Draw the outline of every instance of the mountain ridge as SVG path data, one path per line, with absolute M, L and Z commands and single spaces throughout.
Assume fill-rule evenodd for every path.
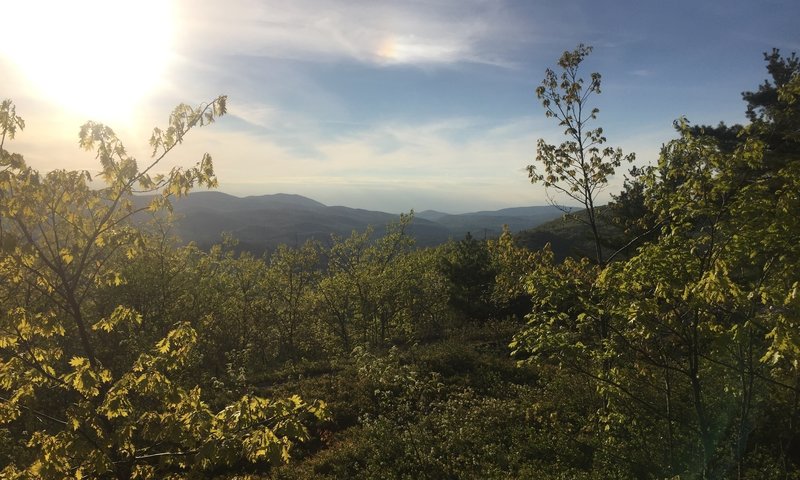
M 330 206 L 301 195 L 281 193 L 240 197 L 217 191 L 200 191 L 172 201 L 175 215 L 175 232 L 184 242 L 195 242 L 204 249 L 220 241 L 223 232 L 229 232 L 239 240 L 239 248 L 257 254 L 273 250 L 280 244 L 296 245 L 312 238 L 327 244 L 333 236 L 348 236 L 354 231 L 362 231 L 371 226 L 378 236 L 382 234 L 385 226 L 399 220 L 399 214 L 336 205 Z M 474 236 L 487 238 L 499 236 L 504 225 L 508 225 L 512 232 L 528 229 L 561 216 L 562 212 L 551 206 L 531 206 L 458 214 L 427 210 L 415 215 L 407 231 L 421 247 L 432 246 L 454 239 L 460 239 L 470 231 Z M 152 197 L 138 197 L 142 203 Z

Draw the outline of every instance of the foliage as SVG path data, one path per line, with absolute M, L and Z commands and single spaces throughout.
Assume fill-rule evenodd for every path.
M 102 292 L 128 282 L 122 274 L 124 265 L 140 256 L 146 244 L 143 233 L 130 222 L 134 215 L 168 206 L 170 197 L 185 195 L 195 184 L 210 187 L 216 184 L 209 154 L 191 169 L 174 168 L 164 175 L 151 173 L 163 158 L 181 142 L 190 129 L 211 123 L 226 112 L 226 98 L 220 97 L 196 109 L 182 104 L 172 112 L 167 129 L 155 129 L 151 138 L 152 158 L 141 170 L 110 128 L 90 121 L 80 129 L 80 146 L 96 151 L 105 188 L 93 189 L 89 172 L 57 170 L 43 175 L 25 164 L 21 156 L 2 149 L 2 175 L 0 187 L 0 274 L 3 280 L 0 289 L 0 379 L 2 423 L 26 448 L 24 452 L 2 460 L 2 476 L 13 478 L 63 478 L 67 476 L 107 476 L 119 478 L 155 478 L 190 475 L 239 462 L 286 462 L 291 444 L 306 438 L 306 415 L 324 415 L 321 405 L 309 405 L 297 397 L 275 402 L 249 395 L 218 410 L 210 408 L 200 386 L 180 374 L 194 362 L 198 331 L 188 322 L 176 321 L 153 343 L 122 341 L 117 348 L 113 342 L 136 335 L 144 320 L 141 313 L 127 304 L 108 305 Z M 2 140 L 13 137 L 24 125 L 9 101 L 2 103 Z M 148 205 L 137 206 L 131 195 L 143 192 L 158 193 Z
M 424 259 L 426 254 L 422 252 L 411 253 L 410 249 L 413 241 L 404 231 L 412 216 L 402 215 L 399 223 L 389 226 L 386 235 L 372 242 L 370 229 L 362 233 L 355 232 L 347 239 L 336 238 L 328 254 L 328 269 L 319 286 L 319 292 L 324 321 L 339 341 L 338 348 L 347 353 L 356 345 L 383 347 L 397 341 L 406 341 L 440 323 L 445 313 L 443 283 L 440 277 Z
M 493 308 L 491 297 L 496 273 L 486 242 L 477 241 L 469 232 L 463 240 L 450 244 L 447 253 L 442 256 L 439 269 L 448 281 L 449 299 L 449 305 L 467 319 L 474 320 L 482 320 L 491 316 Z
M 538 469 L 537 456 L 541 453 L 538 432 L 527 425 L 528 407 L 533 400 L 532 378 L 529 371 L 516 368 L 505 353 L 504 343 L 515 326 L 510 324 L 493 324 L 479 329 L 473 326 L 469 330 L 471 337 L 460 336 L 408 348 L 392 348 L 385 354 L 374 354 L 357 347 L 341 372 L 326 380 L 305 379 L 302 383 L 324 388 L 332 412 L 357 404 L 360 414 L 354 426 L 330 436 L 326 448 L 298 464 L 275 470 L 272 478 L 518 478 Z M 332 378 L 345 384 L 329 389 Z
M 791 123 L 793 79 L 777 88 L 777 100 L 741 131 L 735 145 L 720 142 L 718 136 L 706 136 L 683 121 L 678 122 L 680 137 L 664 146 L 657 166 L 643 173 L 629 194 L 637 196 L 638 208 L 654 233 L 627 258 L 600 269 L 568 259 L 556 265 L 544 255 L 526 284 L 534 305 L 526 326 L 511 343 L 520 359 L 558 377 L 579 379 L 591 386 L 579 415 L 570 420 L 580 432 L 595 464 L 620 465 L 632 476 L 679 476 L 683 478 L 758 478 L 766 470 L 787 478 L 797 478 L 799 467 L 791 450 L 798 433 L 795 421 L 773 431 L 776 412 L 795 419 L 798 379 L 797 292 L 800 253 L 796 241 L 800 228 L 796 212 L 800 204 L 800 151 L 791 146 L 791 136 L 775 134 Z M 771 64 L 792 65 L 792 60 L 770 59 Z M 559 415 L 570 410 L 550 406 Z
M 530 304 L 529 297 L 524 287 L 523 280 L 530 274 L 535 263 L 535 253 L 517 244 L 508 228 L 504 229 L 499 239 L 487 241 L 487 246 L 492 262 L 495 275 L 491 299 L 498 311 L 505 312 L 515 317 L 520 318 L 530 311 Z
M 273 253 L 269 263 L 269 269 L 266 280 L 269 287 L 269 309 L 266 316 L 272 320 L 278 333 L 279 351 L 281 356 L 293 357 L 300 352 L 309 352 L 312 347 L 302 333 L 311 330 L 312 325 L 307 324 L 314 303 L 313 294 L 320 280 L 320 244 L 309 241 L 298 248 L 292 248 L 282 245 Z M 297 342 L 306 342 L 306 347 L 301 349 Z
M 562 70 L 560 75 L 548 68 L 541 84 L 535 91 L 541 101 L 547 117 L 555 118 L 564 130 L 564 135 L 569 139 L 557 146 L 549 144 L 543 139 L 539 139 L 537 145 L 537 162 L 541 163 L 544 172 L 538 171 L 535 165 L 528 165 L 527 170 L 532 183 L 541 183 L 548 188 L 552 188 L 583 206 L 586 212 L 586 220 L 594 237 L 596 260 L 598 264 L 603 264 L 602 243 L 598 227 L 596 204 L 597 196 L 623 161 L 630 162 L 634 160 L 634 154 L 623 155 L 620 148 L 602 147 L 606 142 L 602 127 L 592 128 L 588 125 L 597 118 L 600 109 L 588 107 L 590 95 L 600 93 L 601 75 L 593 72 L 587 86 L 578 73 L 580 65 L 591 52 L 592 47 L 581 44 L 575 50 L 564 52 L 557 63 Z

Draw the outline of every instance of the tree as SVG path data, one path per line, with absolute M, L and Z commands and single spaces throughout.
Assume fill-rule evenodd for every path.
M 487 243 L 477 240 L 468 232 L 463 240 L 450 244 L 450 251 L 443 255 L 440 261 L 440 270 L 449 282 L 449 305 L 467 320 L 484 321 L 490 317 L 494 308 L 492 301 L 492 296 L 497 272 L 493 263 Z
M 198 384 L 182 374 L 196 357 L 197 331 L 190 322 L 176 321 L 164 336 L 142 349 L 133 342 L 114 344 L 115 335 L 135 331 L 143 316 L 129 305 L 119 304 L 109 312 L 101 308 L 100 291 L 125 283 L 121 266 L 136 259 L 142 247 L 142 233 L 130 220 L 135 214 L 168 206 L 171 197 L 185 195 L 195 185 L 216 186 L 210 155 L 188 170 L 176 167 L 165 174 L 152 173 L 161 160 L 181 143 L 190 129 L 211 123 L 226 112 L 225 96 L 195 108 L 181 104 L 172 112 L 167 129 L 155 129 L 151 137 L 152 159 L 141 169 L 110 128 L 90 121 L 80 129 L 80 146 L 96 151 L 105 188 L 92 189 L 89 172 L 58 170 L 43 175 L 25 164 L 23 157 L 0 148 L 0 406 L 0 426 L 22 442 L 14 455 L 0 460 L 0 476 L 7 478 L 60 478 L 71 477 L 156 478 L 194 474 L 240 462 L 285 461 L 292 443 L 305 437 L 304 416 L 323 412 L 297 397 L 273 402 L 250 394 L 217 409 L 211 407 Z M 0 106 L 0 147 L 25 126 L 7 100 Z M 141 192 L 156 193 L 151 203 L 138 207 L 131 195 Z
M 541 183 L 547 188 L 552 188 L 583 206 L 586 218 L 575 216 L 590 227 L 594 240 L 597 264 L 603 264 L 603 243 L 598 228 L 597 196 L 623 161 L 632 162 L 635 154 L 623 155 L 621 148 L 603 147 L 606 142 L 602 127 L 590 128 L 591 121 L 596 120 L 599 109 L 589 107 L 589 99 L 592 94 L 600 94 L 600 73 L 592 73 L 590 82 L 586 86 L 583 78 L 579 77 L 578 72 L 581 62 L 592 52 L 592 47 L 581 44 L 574 50 L 564 52 L 557 63 L 562 70 L 560 75 L 548 68 L 541 84 L 536 90 L 537 97 L 542 102 L 547 118 L 555 118 L 564 129 L 564 134 L 569 139 L 557 146 L 549 144 L 543 139 L 538 139 L 536 160 L 542 165 L 543 173 L 533 165 L 527 166 L 528 173 L 532 183 Z
M 767 144 L 766 157 L 774 156 L 779 158 L 783 155 L 795 152 L 800 144 L 800 103 L 794 100 L 800 95 L 800 59 L 794 52 L 788 56 L 781 55 L 780 50 L 776 48 L 769 52 L 764 52 L 764 59 L 767 63 L 766 67 L 770 77 L 762 82 L 756 91 L 742 91 L 742 98 L 748 104 L 745 113 L 751 124 L 747 133 L 750 136 L 756 135 Z M 738 125 L 728 126 L 721 122 L 717 127 L 705 125 L 692 126 L 690 130 L 695 136 L 706 135 L 715 138 L 724 152 L 731 153 L 741 142 L 745 127 Z
M 797 478 L 798 399 L 800 395 L 800 337 L 797 333 L 800 313 L 800 248 L 796 240 L 800 232 L 800 152 L 787 125 L 795 125 L 800 115 L 795 105 L 799 75 L 795 74 L 779 85 L 766 110 L 740 131 L 734 143 L 730 137 L 691 128 L 684 119 L 676 122 L 681 137 L 663 146 L 658 165 L 644 171 L 628 189 L 630 214 L 649 217 L 647 229 L 653 235 L 626 258 L 592 271 L 569 260 L 555 267 L 549 262 L 537 263 L 526 284 L 534 305 L 526 326 L 512 344 L 525 360 L 559 376 L 573 376 L 595 387 L 602 401 L 596 410 L 587 409 L 580 431 L 586 433 L 595 466 L 604 461 L 627 466 L 638 477 L 738 478 Z M 791 64 L 791 60 L 770 59 L 771 64 Z
M 521 280 L 531 273 L 535 257 L 535 253 L 528 249 L 520 246 L 516 243 L 507 225 L 505 225 L 499 238 L 487 241 L 487 245 L 492 261 L 495 273 L 491 298 L 498 312 L 518 318 L 522 318 L 526 314 L 531 310 L 530 299 Z
M 406 342 L 417 336 L 430 334 L 432 328 L 438 327 L 444 315 L 446 295 L 444 281 L 437 271 L 432 255 L 412 251 L 413 239 L 404 232 L 412 217 L 401 213 L 399 222 L 388 225 L 385 236 L 374 239 L 372 227 L 361 233 L 354 232 L 347 238 L 333 237 L 333 246 L 321 256 L 327 257 L 327 267 L 317 288 L 318 313 L 335 345 L 334 350 L 349 352 L 355 345 L 381 349 L 391 344 Z
M 320 281 L 320 254 L 321 248 L 320 243 L 310 240 L 296 248 L 280 245 L 270 258 L 269 269 L 267 273 L 269 304 L 267 317 L 274 326 L 274 330 L 268 333 L 277 336 L 280 354 L 289 358 L 297 358 L 300 351 L 298 341 L 303 341 L 307 344 L 311 342 L 310 338 L 300 340 L 303 336 L 310 337 L 310 335 L 301 335 L 301 328 L 305 327 L 306 333 L 311 330 L 310 320 L 312 316 L 313 302 L 313 293 Z

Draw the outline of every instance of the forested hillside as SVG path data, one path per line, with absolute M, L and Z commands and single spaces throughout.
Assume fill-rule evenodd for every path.
M 627 157 L 606 147 L 595 109 L 569 111 L 600 91 L 597 73 L 585 84 L 577 67 L 591 49 L 582 46 L 561 56 L 559 73 L 549 70 L 538 93 L 545 108 L 565 108 L 551 115 L 566 127 L 567 142 L 559 147 L 540 142 L 540 163 L 528 169 L 532 180 L 567 192 L 587 208 L 567 221 L 575 245 L 526 249 L 508 231 L 488 242 L 471 236 L 430 248 L 417 248 L 407 231 L 415 219 L 405 215 L 378 236 L 372 229 L 279 248 L 266 257 L 239 252 L 233 236 L 210 248 L 178 244 L 163 212 L 195 186 L 216 186 L 211 157 L 206 154 L 196 165 L 155 175 L 156 166 L 196 130 L 227 113 L 225 96 L 195 108 L 179 105 L 151 139 L 153 157 L 137 163 L 110 128 L 90 121 L 80 129 L 80 146 L 96 152 L 103 188 L 95 189 L 87 171 L 38 172 L 12 149 L 14 137 L 25 134 L 23 115 L 9 99 L 0 105 L 0 478 L 356 478 L 729 479 L 800 478 L 800 59 L 774 51 L 766 56 L 768 80 L 743 96 L 749 125 L 705 127 L 677 119 L 675 139 L 663 146 L 657 165 L 632 170 L 624 189 L 608 206 L 596 205 L 596 191 Z
M 337 206 L 328 206 L 299 195 L 280 194 L 245 197 L 241 198 L 214 191 L 200 191 L 171 203 L 173 218 L 170 223 L 174 234 L 186 243 L 193 242 L 205 250 L 219 242 L 225 232 L 232 235 L 239 241 L 234 249 L 258 255 L 271 254 L 281 244 L 298 246 L 312 239 L 330 248 L 332 235 L 347 236 L 353 231 L 362 231 L 370 227 L 377 227 L 376 235 L 382 235 L 387 225 L 398 221 L 398 214 Z M 513 232 L 527 230 L 564 214 L 555 206 L 537 206 L 459 214 L 417 215 L 404 231 L 413 238 L 417 247 L 437 246 L 450 240 L 462 238 L 472 231 L 485 239 L 498 237 L 506 226 Z M 145 205 L 153 199 L 150 195 L 135 198 L 136 205 Z

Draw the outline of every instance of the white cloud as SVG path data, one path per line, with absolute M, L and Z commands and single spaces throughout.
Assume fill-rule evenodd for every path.
M 277 136 L 221 129 L 216 126 L 195 132 L 171 161 L 180 164 L 187 164 L 201 157 L 203 150 L 213 154 L 221 191 L 241 195 L 249 195 L 281 192 L 302 194 L 326 203 L 397 212 L 433 208 L 461 211 L 545 203 L 541 188 L 529 185 L 524 166 L 533 161 L 538 120 L 527 118 L 510 119 L 505 125 L 487 125 L 485 121 L 472 118 L 451 118 L 425 124 L 384 123 L 346 135 L 307 134 L 305 140 L 319 155 L 304 155 L 283 146 Z M 394 148 L 385 148 L 388 141 Z
M 205 130 L 190 142 L 214 154 L 221 190 L 238 195 L 249 195 L 281 192 L 302 194 L 326 203 L 396 212 L 431 208 L 456 212 L 548 203 L 543 187 L 529 184 L 525 166 L 535 161 L 536 140 L 543 135 L 550 141 L 558 142 L 560 137 L 551 135 L 547 119 L 530 116 L 494 123 L 482 119 L 460 117 L 419 124 L 388 122 L 345 135 L 306 134 L 305 140 L 319 155 L 303 155 L 281 145 L 277 137 L 239 132 L 220 132 L 213 129 Z M 628 136 L 615 143 L 627 151 L 638 151 L 640 160 L 653 158 L 665 132 L 659 135 L 645 134 Z M 620 189 L 626 168 L 621 168 L 599 200 L 605 202 Z M 191 147 L 191 158 L 200 157 L 199 147 Z
M 292 2 L 245 0 L 229 0 L 223 3 L 210 0 L 182 0 L 178 7 L 184 25 L 180 35 L 184 48 L 216 53 L 291 58 L 307 60 L 327 60 L 348 59 L 375 64 L 416 63 L 448 63 L 464 61 L 495 64 L 504 62 L 500 47 L 507 51 L 510 45 L 528 42 L 534 29 L 529 23 L 524 25 L 504 7 L 504 2 L 481 0 L 443 0 L 421 4 L 412 2 L 327 0 L 296 0 Z
M 229 107 L 231 114 L 252 125 L 263 128 L 270 128 L 280 121 L 281 115 L 275 108 L 266 104 L 251 102 L 241 102 L 234 100 L 230 102 Z

